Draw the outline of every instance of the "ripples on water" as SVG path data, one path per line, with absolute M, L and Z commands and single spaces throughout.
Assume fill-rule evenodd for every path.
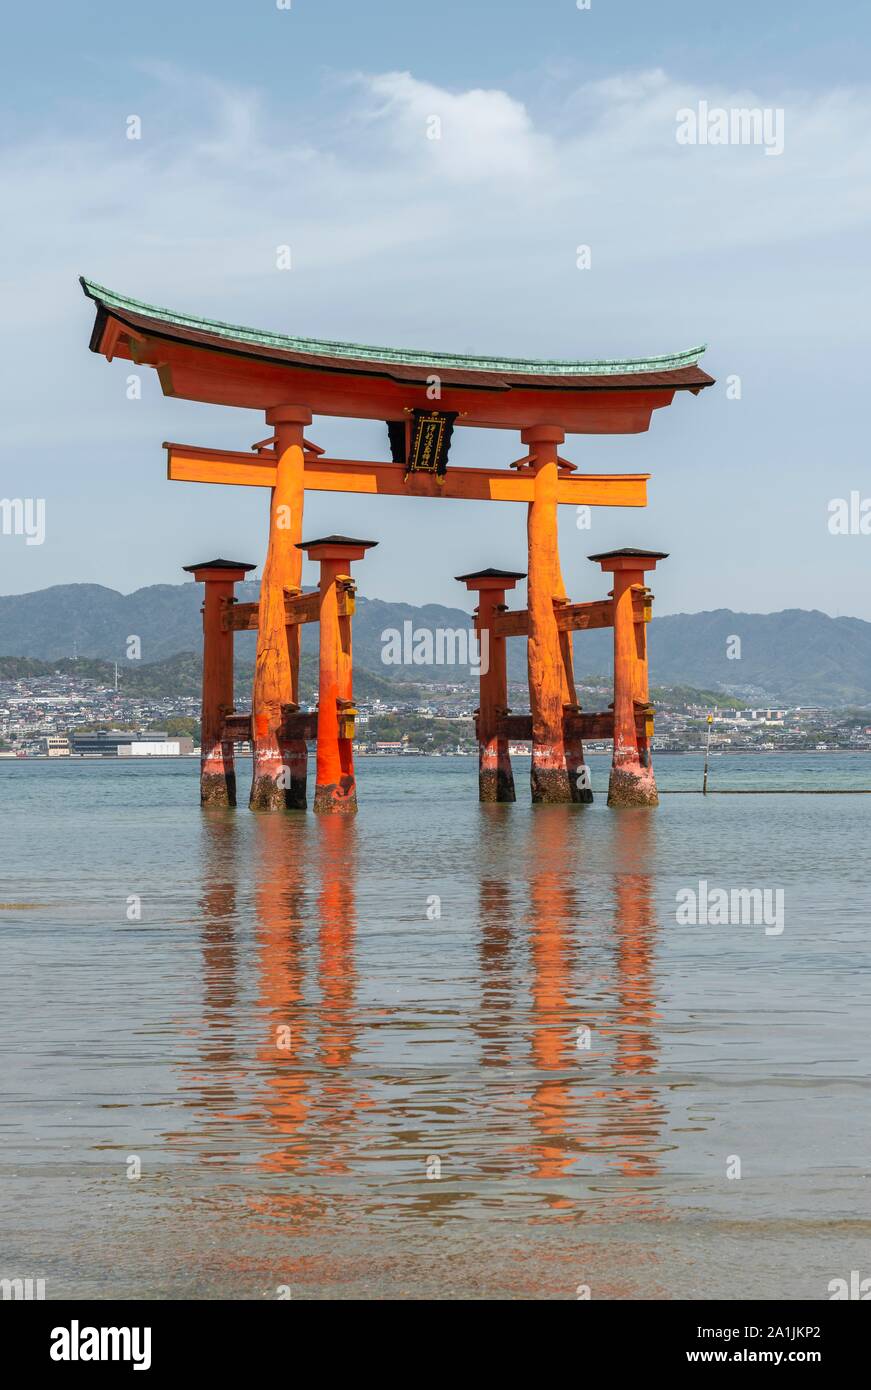
M 526 805 L 525 762 L 517 760 L 518 804 L 479 807 L 471 760 L 360 760 L 360 815 L 354 820 L 199 810 L 194 763 L 0 766 L 2 1011 L 4 1274 L 46 1275 L 49 1297 L 271 1297 L 285 1283 L 296 1297 L 573 1297 L 583 1283 L 598 1297 L 826 1297 L 828 1279 L 869 1266 L 868 907 L 865 885 L 871 797 L 665 797 L 656 813 Z M 713 886 L 784 887 L 787 928 L 777 938 L 756 927 L 677 927 L 674 894 L 702 878 Z M 715 776 L 724 783 L 866 785 L 866 759 L 717 759 Z M 697 759 L 660 759 L 661 785 L 697 785 Z M 141 1158 L 142 1178 L 127 1180 L 128 1156 Z M 606 762 L 594 759 L 594 786 L 606 786 Z M 741 1158 L 741 1180 L 725 1176 L 732 1155 Z M 131 896 L 141 898 L 141 919 L 127 918 Z

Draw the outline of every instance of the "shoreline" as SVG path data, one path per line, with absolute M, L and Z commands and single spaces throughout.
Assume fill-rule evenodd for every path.
M 39 762 L 58 764 L 116 764 L 133 765 L 157 762 L 200 762 L 200 754 L 149 755 L 135 758 L 112 755 L 73 755 L 51 756 L 44 754 L 19 754 L 12 752 L 0 753 L 0 763 Z M 871 755 L 870 748 L 797 749 L 734 749 L 712 753 L 710 757 L 757 757 L 802 756 L 823 757 Z M 380 758 L 399 760 L 414 757 L 477 758 L 477 750 L 463 753 L 428 753 L 420 751 L 412 753 L 381 753 L 355 752 L 355 758 Z M 656 759 L 674 756 L 697 756 L 703 760 L 704 749 L 691 748 L 679 749 L 654 749 L 652 753 Z M 584 756 L 598 758 L 611 758 L 611 752 L 604 750 L 591 750 Z M 236 761 L 250 761 L 252 754 L 236 752 Z M 530 758 L 530 752 L 512 753 L 512 758 Z M 313 744 L 309 751 L 309 758 L 314 757 L 315 752 Z

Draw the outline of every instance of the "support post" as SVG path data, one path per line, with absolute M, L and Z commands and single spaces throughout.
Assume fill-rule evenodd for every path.
M 573 650 L 573 632 L 567 629 L 560 629 L 559 638 L 562 661 L 562 674 L 564 721 L 564 744 L 567 770 L 572 801 L 581 804 L 593 803 L 593 793 L 585 758 L 582 738 L 578 722 L 570 717 L 581 713 L 574 677 Z M 558 609 L 569 604 L 560 565 L 557 556 L 557 569 L 558 591 L 554 596 Z
M 634 628 L 636 659 L 635 665 L 636 679 L 635 693 L 634 697 L 636 705 L 650 706 L 647 637 L 647 621 L 639 616 L 637 606 L 633 603 L 635 609 Z M 652 720 L 645 720 L 645 733 L 637 732 L 639 760 L 642 767 L 651 767 L 650 736 L 648 730 L 652 728 Z M 646 605 L 650 605 L 653 596 L 644 583 L 642 578 L 641 586 L 633 586 L 633 599 L 638 596 L 642 597 Z M 639 726 L 636 720 L 636 731 Z
M 499 722 L 508 712 L 506 646 L 505 637 L 495 631 L 495 616 L 505 610 L 505 592 L 526 576 L 521 572 L 511 572 L 491 568 L 456 577 L 471 591 L 477 591 L 479 596 L 474 625 L 478 634 L 480 664 L 479 687 L 479 705 L 476 722 L 479 756 L 479 801 L 484 802 L 514 802 L 516 797 L 507 736 L 499 733 Z
M 648 700 L 647 654 L 645 624 L 634 621 L 633 590 L 645 589 L 644 574 L 655 568 L 657 561 L 667 558 L 665 553 L 631 549 L 623 549 L 591 556 L 591 560 L 600 564 L 603 571 L 613 573 L 614 659 L 614 736 L 612 765 L 609 783 L 608 804 L 612 806 L 649 806 L 659 804 L 647 736 L 639 738 L 636 731 L 636 706 Z
M 252 699 L 253 772 L 250 805 L 254 810 L 305 809 L 307 758 L 305 741 L 284 737 L 283 722 L 288 706 L 295 709 L 299 703 L 299 627 L 288 628 L 285 623 L 285 590 L 300 588 L 302 559 L 298 544 L 301 539 L 304 491 L 303 428 L 311 423 L 311 412 L 305 407 L 285 405 L 266 410 L 267 423 L 275 427 L 276 478 L 271 497 L 268 549 L 260 587 L 258 636 Z
M 351 620 L 353 588 L 349 576 L 351 562 L 362 559 L 366 550 L 378 543 L 341 536 L 329 536 L 298 545 L 311 559 L 320 562 L 319 659 L 319 689 L 317 739 L 317 769 L 314 811 L 320 814 L 354 814 L 357 810 L 356 787 L 353 763 L 354 718 Z
M 561 587 L 558 552 L 557 501 L 559 466 L 557 447 L 564 439 L 564 430 L 550 426 L 537 426 L 523 430 L 520 438 L 529 446 L 530 468 L 534 476 L 534 496 L 528 511 L 528 663 L 532 737 L 531 791 L 533 803 L 569 802 L 573 799 L 567 763 L 564 736 L 564 661 L 553 601 Z
M 255 567 L 249 564 L 218 559 L 183 567 L 205 586 L 203 609 L 203 647 L 200 798 L 201 805 L 236 806 L 236 784 L 233 740 L 224 738 L 224 721 L 234 710 L 233 671 L 233 651 L 234 635 L 230 623 L 224 621 L 224 610 L 233 602 L 235 584 Z

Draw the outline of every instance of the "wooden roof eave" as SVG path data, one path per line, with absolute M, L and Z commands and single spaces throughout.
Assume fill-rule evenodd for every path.
M 475 371 L 432 363 L 415 365 L 310 354 L 252 342 L 237 341 L 127 311 L 109 308 L 97 299 L 95 321 L 90 340 L 90 350 L 109 356 L 114 354 L 126 330 L 131 339 L 147 339 L 185 345 L 209 353 L 315 371 L 386 380 L 414 386 L 424 385 L 434 375 L 439 377 L 443 386 L 500 393 L 512 388 L 548 392 L 688 390 L 695 394 L 715 382 L 698 364 L 652 372 L 610 373 L 578 375 L 548 375 L 536 373 Z
M 307 370 L 302 373 L 294 365 L 263 361 L 245 364 L 231 354 L 218 354 L 180 342 L 165 342 L 143 337 L 129 342 L 121 337 L 114 354 L 137 365 L 155 367 L 165 396 L 227 407 L 264 410 L 291 396 L 307 403 L 315 415 L 380 420 L 401 418 L 402 412 L 416 406 L 431 408 L 424 383 L 399 382 L 389 378 L 371 378 L 368 388 L 355 375 Z M 470 387 L 444 384 L 440 407 L 459 412 L 463 426 L 499 429 L 521 429 L 537 423 L 550 423 L 558 415 L 567 433 L 587 434 L 638 433 L 648 430 L 652 412 L 671 404 L 676 388 L 614 392 L 596 391 L 551 393 L 521 386 L 497 392 L 480 392 Z
M 434 365 L 429 369 L 346 359 L 341 362 L 314 355 L 306 355 L 273 350 L 254 344 L 239 345 L 223 341 L 208 341 L 193 335 L 164 331 L 150 322 L 134 323 L 113 312 L 104 311 L 107 323 L 115 320 L 122 335 L 125 328 L 136 338 L 168 342 L 227 357 L 349 377 L 386 380 L 409 386 L 425 387 L 432 376 L 439 376 L 443 387 L 500 393 L 515 389 L 564 393 L 587 392 L 689 391 L 696 395 L 715 381 L 700 368 L 683 368 L 657 373 L 637 373 L 624 376 L 594 375 L 580 377 L 515 374 L 502 376 L 449 368 L 438 371 Z M 106 355 L 103 344 L 106 328 L 98 335 L 96 324 L 90 350 Z

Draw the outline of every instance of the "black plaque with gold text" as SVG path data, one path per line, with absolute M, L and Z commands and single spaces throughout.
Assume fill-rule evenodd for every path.
M 412 414 L 411 449 L 406 465 L 406 478 L 413 473 L 427 473 L 435 475 L 438 480 L 443 480 L 447 470 L 448 456 L 453 429 L 458 412 L 443 412 L 415 409 Z

